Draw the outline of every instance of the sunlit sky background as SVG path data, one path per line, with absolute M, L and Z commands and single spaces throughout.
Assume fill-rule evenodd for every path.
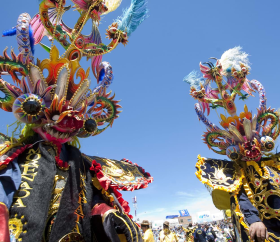
M 98 136 L 81 140 L 83 152 L 87 154 L 116 159 L 126 158 L 144 167 L 154 178 L 154 182 L 146 189 L 133 192 L 123 192 L 124 198 L 130 203 L 133 215 L 132 197 L 136 195 L 138 202 L 138 214 L 140 219 L 164 219 L 166 215 L 177 214 L 179 209 L 188 209 L 191 215 L 195 216 L 198 211 L 217 212 L 206 189 L 194 175 L 197 154 L 207 157 L 226 158 L 212 153 L 201 140 L 201 136 L 206 129 L 198 120 L 194 110 L 194 101 L 189 95 L 189 86 L 182 82 L 183 77 L 194 69 L 198 70 L 199 61 L 206 62 L 210 56 L 220 58 L 224 51 L 239 45 L 250 54 L 251 73 L 247 78 L 260 80 L 265 86 L 268 98 L 268 106 L 279 108 L 279 71 L 280 53 L 279 14 L 280 2 L 275 0 L 266 1 L 246 0 L 227 1 L 221 0 L 187 0 L 174 1 L 158 0 L 150 0 L 148 4 L 149 10 L 149 17 L 130 38 L 127 47 L 120 45 L 113 51 L 102 59 L 112 64 L 115 78 L 111 88 L 116 94 L 116 98 L 122 100 L 123 112 L 110 129 Z M 18 15 L 26 11 L 33 17 L 39 10 L 38 0 L 18 0 L 14 1 L 1 1 L 0 31 L 16 26 Z M 105 38 L 105 30 L 131 1 L 125 0 L 118 10 L 104 17 L 101 22 L 100 29 L 104 42 L 109 43 Z M 0 131 L 6 133 L 6 125 L 16 121 L 13 115 L 1 111 Z M 77 12 L 68 11 L 63 20 L 72 28 L 78 17 Z M 15 37 L 0 38 L 0 45 L 3 49 L 7 46 L 17 48 Z M 35 57 L 41 60 L 49 56 L 40 46 L 36 46 Z M 250 110 L 256 111 L 258 104 L 258 96 L 246 102 Z M 213 110 L 210 115 L 211 120 L 218 123 L 217 113 Z M 238 101 L 238 112 L 243 111 L 244 101 Z M 91 25 L 87 24 L 84 33 L 89 34 Z M 82 65 L 85 69 L 89 66 L 89 62 L 82 61 Z M 44 38 L 44 44 L 51 44 Z M 68 0 L 67 5 L 72 3 Z

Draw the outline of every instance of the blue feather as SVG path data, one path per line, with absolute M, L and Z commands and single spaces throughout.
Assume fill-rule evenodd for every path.
M 29 32 L 30 46 L 33 56 L 34 55 L 35 50 L 34 46 L 35 40 L 33 36 L 33 31 L 31 25 L 29 25 Z
M 189 84 L 191 85 L 189 86 L 195 87 L 198 91 L 200 88 L 200 83 L 203 84 L 204 84 L 204 79 L 200 76 L 199 75 L 197 72 L 198 71 L 193 71 L 190 73 L 185 77 L 184 77 L 183 81 Z
M 117 21 L 118 25 L 118 29 L 123 31 L 127 33 L 129 37 L 133 31 L 134 32 L 141 23 L 148 17 L 147 12 L 148 14 L 147 5 L 147 0 L 131 0 L 131 4 L 130 7 L 123 11 L 122 17 L 118 17 Z
M 4 31 L 3 32 L 3 36 L 12 36 L 16 35 L 16 27 L 12 27 L 14 28 Z

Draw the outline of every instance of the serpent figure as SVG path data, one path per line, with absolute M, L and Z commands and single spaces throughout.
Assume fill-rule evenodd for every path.
M 4 94 L 5 95 L 4 98 L 1 98 L 0 96 L 0 108 L 4 110 L 5 111 L 12 112 L 12 108 L 13 104 L 17 97 L 21 95 L 22 93 L 22 91 L 13 85 L 1 79 L 0 80 L 0 92 L 1 90 Z
M 117 29 L 115 24 L 109 27 L 107 31 L 108 35 L 108 38 L 113 40 L 107 45 L 100 43 L 96 43 L 90 40 L 89 36 L 82 35 L 81 32 L 83 28 L 86 23 L 90 18 L 96 21 L 99 21 L 99 16 L 107 10 L 106 6 L 99 0 L 95 1 L 90 4 L 86 4 L 86 2 L 82 1 L 84 4 L 74 0 L 75 6 L 81 14 L 74 28 L 75 29 L 68 28 L 62 21 L 61 25 L 54 25 L 53 21 L 50 18 L 49 14 L 49 10 L 56 8 L 57 10 L 57 19 L 62 12 L 66 1 L 62 1 L 41 0 L 39 7 L 39 13 L 41 21 L 47 31 L 48 31 L 49 35 L 54 37 L 68 52 L 68 55 L 72 47 L 80 50 L 84 56 L 89 57 L 97 56 L 106 54 L 112 50 L 121 42 L 126 43 L 127 41 L 127 36 L 124 32 Z M 67 39 L 68 36 L 70 38 L 71 44 Z
M 280 122 L 279 121 L 279 114 L 277 114 L 274 110 L 269 108 L 270 109 L 263 110 L 263 112 L 259 111 L 259 113 L 257 119 L 258 127 L 258 131 L 260 131 L 260 127 L 264 127 L 262 134 L 264 136 L 270 136 L 275 140 L 277 136 L 278 138 L 280 128 L 279 127 Z M 277 128 L 273 133 L 273 130 L 276 126 Z M 267 122 L 270 121 L 270 122 L 267 126 Z
M 226 138 L 223 134 L 217 131 L 218 132 L 213 132 L 209 131 L 204 134 L 203 137 L 204 142 L 208 145 L 208 147 L 216 153 L 219 154 L 224 155 L 226 154 L 226 150 L 227 148 L 230 144 L 225 141 L 224 141 Z M 221 149 L 222 150 L 218 151 L 212 148 L 213 147 L 217 147 Z M 222 140 L 223 138 L 224 140 Z
M 7 53 L 7 49 L 9 48 L 5 48 L 3 52 L 3 56 L 0 56 L 0 71 L 1 75 L 5 75 L 9 74 L 12 78 L 14 82 L 19 84 L 22 81 L 18 78 L 18 74 L 19 74 L 23 76 L 27 76 L 28 72 L 28 67 L 27 67 L 30 60 L 28 57 L 25 61 L 24 59 L 24 55 L 25 54 L 21 53 L 17 56 L 17 54 L 16 56 L 13 50 L 11 50 L 11 58 Z

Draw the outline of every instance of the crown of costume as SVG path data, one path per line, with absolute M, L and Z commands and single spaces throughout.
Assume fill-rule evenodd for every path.
M 195 104 L 195 110 L 199 119 L 207 126 L 207 131 L 203 136 L 203 140 L 211 150 L 219 154 L 228 156 L 231 160 L 236 161 L 241 160 L 245 161 L 252 160 L 257 161 L 261 159 L 262 155 L 272 150 L 275 145 L 275 141 L 279 135 L 279 114 L 273 109 L 266 107 L 266 96 L 264 88 L 262 84 L 256 80 L 247 80 L 250 68 L 248 54 L 242 51 L 240 47 L 236 47 L 225 52 L 220 59 L 214 58 L 209 58 L 215 60 L 215 65 L 211 61 L 201 64 L 200 62 L 200 70 L 204 77 L 200 77 L 196 71 L 192 72 L 183 80 L 191 85 L 190 95 L 199 102 Z M 247 99 L 254 91 L 258 92 L 260 101 L 256 116 L 249 112 L 245 104 L 244 111 L 238 114 L 235 103 L 237 95 L 242 100 Z M 219 127 L 213 123 L 205 116 L 205 112 L 210 113 L 210 108 L 215 109 L 220 107 L 227 111 L 227 115 L 220 114 L 221 122 Z M 212 88 L 213 83 L 216 84 L 217 88 Z
M 107 37 L 111 42 L 107 45 L 103 43 L 98 27 L 102 16 L 117 9 L 121 3 L 121 0 L 72 0 L 75 8 L 81 15 L 73 28 L 67 27 L 62 18 L 64 13 L 72 7 L 65 7 L 66 0 L 41 0 L 39 4 L 39 13 L 32 18 L 26 13 L 21 14 L 18 19 L 16 27 L 3 32 L 4 37 L 16 35 L 20 52 L 17 56 L 12 49 L 9 57 L 6 47 L 0 59 L 0 70 L 2 75 L 7 74 L 11 76 L 17 86 L 0 79 L 0 90 L 5 94 L 5 98 L 0 98 L 0 108 L 9 112 L 13 112 L 18 121 L 40 127 L 37 131 L 40 134 L 46 133 L 50 137 L 64 141 L 73 136 L 87 137 L 99 134 L 112 125 L 120 112 L 120 106 L 111 93 L 106 91 L 114 79 L 111 65 L 107 62 L 102 62 L 103 55 L 112 51 L 120 43 L 126 45 L 131 34 L 147 16 L 146 0 L 132 0 L 131 4 L 115 22 L 110 25 L 106 32 Z M 97 81 L 97 87 L 90 89 L 90 69 L 85 71 L 79 63 L 83 56 L 91 60 L 92 71 Z M 51 56 L 47 59 L 34 61 L 34 48 L 35 44 L 40 44 Z M 92 24 L 92 32 L 88 35 L 81 34 L 83 28 L 89 20 Z M 60 55 L 55 45 L 55 40 L 66 50 Z M 41 42 L 45 35 L 52 42 L 50 47 Z M 48 76 L 44 76 L 44 70 L 48 70 Z M 74 80 L 79 78 L 79 82 Z

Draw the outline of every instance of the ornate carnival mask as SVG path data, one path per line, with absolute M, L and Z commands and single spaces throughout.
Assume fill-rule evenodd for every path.
M 118 116 L 120 106 L 111 93 L 106 91 L 114 79 L 111 65 L 107 62 L 102 62 L 102 56 L 112 51 L 120 43 L 126 44 L 130 35 L 146 17 L 147 12 L 145 0 L 136 1 L 132 0 L 131 5 L 116 22 L 109 26 L 106 35 L 112 41 L 107 45 L 103 44 L 101 38 L 98 27 L 101 16 L 115 10 L 120 4 L 122 0 L 72 0 L 75 8 L 81 14 L 73 30 L 62 21 L 63 14 L 71 8 L 65 6 L 66 0 L 40 0 L 39 13 L 31 19 L 27 13 L 21 14 L 18 20 L 17 26 L 3 33 L 4 36 L 16 35 L 20 52 L 18 56 L 11 50 L 11 58 L 5 49 L 3 55 L 0 59 L 1 74 L 9 74 L 19 87 L 0 79 L 0 89 L 6 96 L 0 99 L 0 108 L 9 112 L 13 112 L 19 122 L 32 125 L 34 131 L 47 141 L 53 141 L 64 143 L 69 141 L 76 136 L 81 138 L 98 135 L 111 126 Z M 92 71 L 97 81 L 97 86 L 91 90 L 90 85 L 89 68 L 86 72 L 79 64 L 82 57 L 86 57 L 91 60 Z M 34 45 L 39 44 L 50 53 L 50 58 L 34 63 Z M 92 23 L 92 31 L 90 35 L 84 35 L 80 33 L 89 19 Z M 58 50 L 53 44 L 54 39 L 66 50 L 60 57 Z M 46 35 L 52 43 L 51 48 L 41 42 Z M 43 71 L 48 70 L 48 76 L 44 76 Z M 76 77 L 80 80 L 75 81 Z
M 191 85 L 191 96 L 200 102 L 195 104 L 195 110 L 199 118 L 207 127 L 207 131 L 203 136 L 203 140 L 211 150 L 222 155 L 226 155 L 233 161 L 248 161 L 250 160 L 259 161 L 265 153 L 274 149 L 275 141 L 279 135 L 279 114 L 273 109 L 266 107 L 266 100 L 265 91 L 261 83 L 255 80 L 249 81 L 247 77 L 250 68 L 247 54 L 241 51 L 241 47 L 236 47 L 225 52 L 222 56 L 220 60 L 216 59 L 216 65 L 210 62 L 206 62 L 207 66 L 200 64 L 200 69 L 205 79 L 199 77 L 195 71 L 191 72 L 184 80 Z M 260 103 L 257 115 L 253 116 L 245 104 L 244 111 L 237 116 L 235 102 L 237 96 L 244 100 L 255 91 L 259 92 Z M 212 123 L 204 114 L 205 110 L 210 114 L 210 108 L 214 109 L 220 107 L 225 109 L 229 116 L 220 115 L 221 123 L 220 121 L 221 128 Z M 216 84 L 217 88 L 211 88 L 212 81 Z

